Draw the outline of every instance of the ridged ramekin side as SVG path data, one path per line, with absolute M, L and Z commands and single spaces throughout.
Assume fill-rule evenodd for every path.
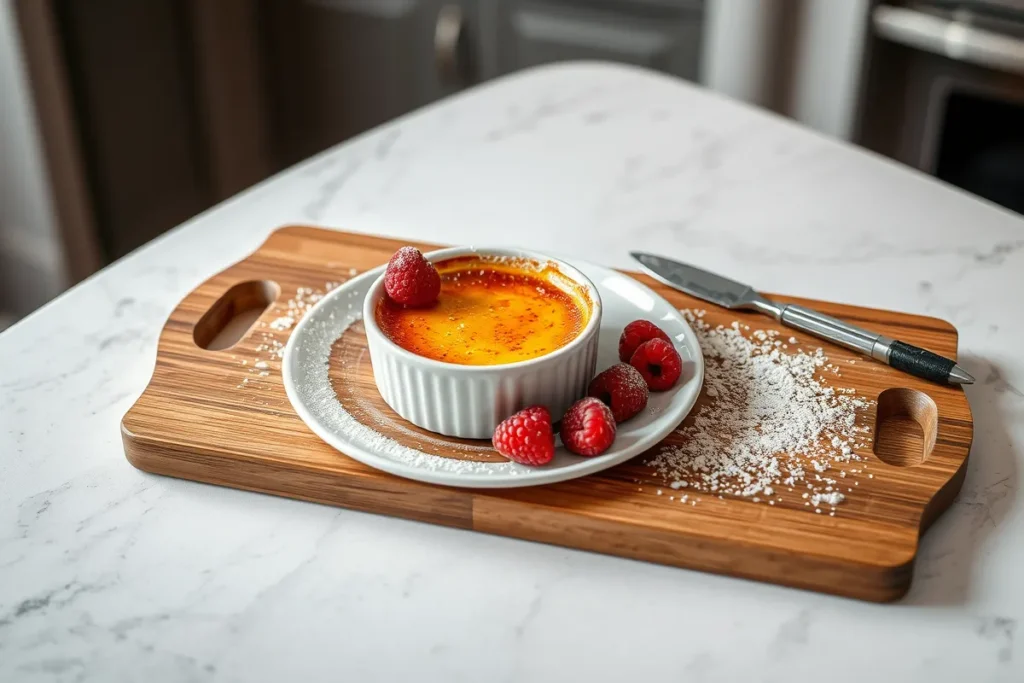
M 594 334 L 566 354 L 543 359 L 538 363 L 523 367 L 491 370 L 484 372 L 473 366 L 457 366 L 440 371 L 433 367 L 422 367 L 415 361 L 394 353 L 392 349 L 378 342 L 371 333 L 368 338 L 376 383 L 383 399 L 398 415 L 422 428 L 445 435 L 466 438 L 489 439 L 498 423 L 513 412 L 529 405 L 546 405 L 551 412 L 553 420 L 558 420 L 572 402 L 585 395 L 590 379 L 594 376 L 597 356 L 598 334 Z

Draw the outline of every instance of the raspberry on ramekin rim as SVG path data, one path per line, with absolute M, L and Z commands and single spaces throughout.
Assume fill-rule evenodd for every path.
M 440 276 L 433 264 L 429 262 L 419 250 L 410 246 L 401 248 L 392 255 L 385 272 L 384 285 L 387 295 L 396 302 L 411 307 L 426 306 L 437 300 L 441 287 Z

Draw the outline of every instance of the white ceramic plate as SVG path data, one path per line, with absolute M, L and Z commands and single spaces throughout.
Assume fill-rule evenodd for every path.
M 704 374 L 704 363 L 697 337 L 677 310 L 652 290 L 629 277 L 598 265 L 562 258 L 588 276 L 599 289 L 603 305 L 597 368 L 599 372 L 618 362 L 617 352 L 618 340 L 624 325 L 641 317 L 655 322 L 671 336 L 684 362 L 682 378 L 670 392 L 652 393 L 645 411 L 619 426 L 615 442 L 605 454 L 590 458 L 573 455 L 559 445 L 553 461 L 544 467 L 529 467 L 510 462 L 476 462 L 427 454 L 412 447 L 418 437 L 412 433 L 403 442 L 387 437 L 356 420 L 342 407 L 328 378 L 327 368 L 332 345 L 348 327 L 360 319 L 363 299 L 372 282 L 383 272 L 383 266 L 358 276 L 329 293 L 311 309 L 293 331 L 285 350 L 283 361 L 283 382 L 288 396 L 298 415 L 319 437 L 343 453 L 370 466 L 403 477 L 431 483 L 463 487 L 500 488 L 548 484 L 591 474 L 624 462 L 650 448 L 674 430 L 691 410 L 701 390 Z

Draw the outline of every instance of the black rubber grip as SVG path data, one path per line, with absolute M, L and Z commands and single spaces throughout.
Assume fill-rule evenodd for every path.
M 900 341 L 895 341 L 890 345 L 889 366 L 901 370 L 918 377 L 941 383 L 948 383 L 950 371 L 955 366 L 955 362 L 926 350 Z

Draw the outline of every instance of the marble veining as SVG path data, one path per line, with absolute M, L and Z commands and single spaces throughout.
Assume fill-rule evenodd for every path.
M 832 680 L 1018 681 L 1024 678 L 1024 662 L 1014 646 L 1024 609 L 1024 507 L 1020 498 L 1024 433 L 1024 317 L 1008 301 L 1024 288 L 1024 220 L 914 172 L 681 82 L 622 66 L 575 64 L 529 70 L 420 110 L 311 159 L 197 217 L 80 285 L 0 337 L 0 681 L 376 680 L 516 681 L 611 680 Z M 150 379 L 160 327 L 177 302 L 202 280 L 252 251 L 274 227 L 291 222 L 313 222 L 355 231 L 442 242 L 525 246 L 627 267 L 629 248 L 660 252 L 740 276 L 763 289 L 946 317 L 960 329 L 961 362 L 980 382 L 967 390 L 976 422 L 975 443 L 962 496 L 924 537 L 912 591 L 900 605 L 877 605 L 146 475 L 127 465 L 120 445 L 119 420 Z

